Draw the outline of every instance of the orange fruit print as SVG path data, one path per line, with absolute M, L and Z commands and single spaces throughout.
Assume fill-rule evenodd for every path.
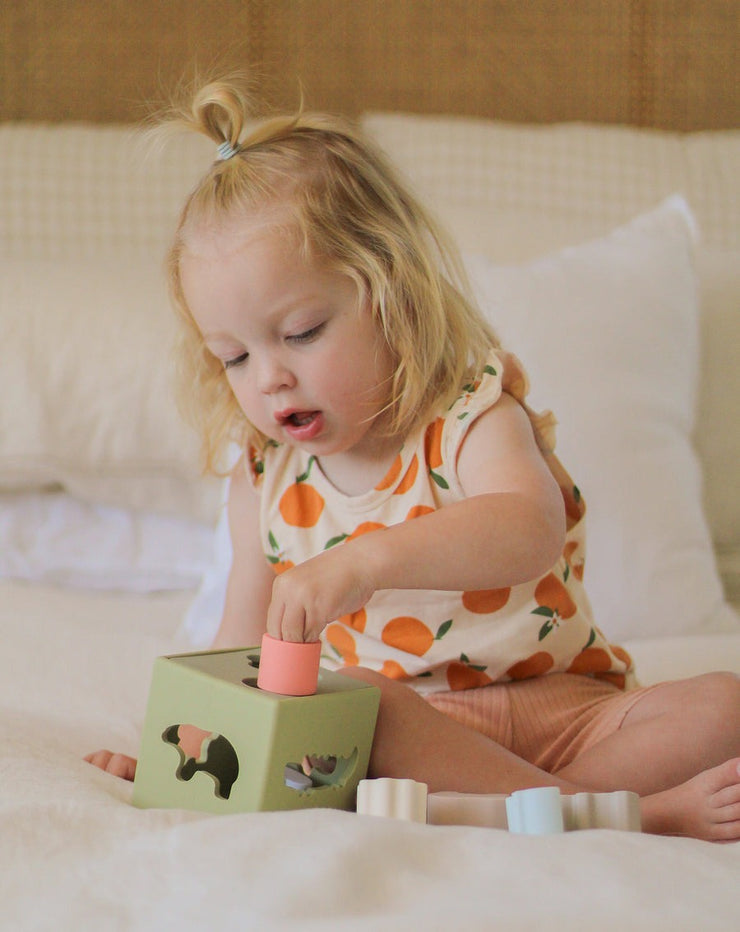
M 425 453 L 427 464 L 430 470 L 438 468 L 442 463 L 441 446 L 442 436 L 444 425 L 444 419 L 439 417 L 427 427 L 425 435 Z
M 407 514 L 405 520 L 410 520 L 428 514 L 434 513 L 435 509 L 433 507 L 424 505 L 416 505 L 411 508 Z
M 605 649 L 597 647 L 587 647 L 572 660 L 567 672 L 570 673 L 583 674 L 608 672 L 611 667 L 611 659 L 608 653 Z
M 384 627 L 381 636 L 383 642 L 392 647 L 422 657 L 431 647 L 435 640 L 441 639 L 451 626 L 452 622 L 447 621 L 440 625 L 436 635 L 419 619 L 411 616 L 400 616 L 390 620 Z
M 344 541 L 350 541 L 373 531 L 385 529 L 386 525 L 376 522 L 369 521 L 360 523 L 351 534 L 340 534 L 330 539 L 325 545 L 324 549 L 327 550 Z
M 326 630 L 326 636 L 327 640 L 343 660 L 345 666 L 351 666 L 358 665 L 359 662 L 356 650 L 356 643 L 354 638 L 347 628 L 340 624 L 335 623 L 328 626 Z
M 434 636 L 429 628 L 419 619 L 409 616 L 399 616 L 389 621 L 384 627 L 382 633 L 382 641 L 388 645 L 418 656 L 422 656 L 427 652 L 434 642 Z
M 449 485 L 446 479 L 436 471 L 443 464 L 442 455 L 442 439 L 444 424 L 444 418 L 438 418 L 427 427 L 425 435 L 425 454 L 429 475 L 438 486 L 443 489 L 448 489 Z
M 599 657 L 600 665 L 595 668 L 592 666 L 590 670 L 597 679 L 607 680 L 620 689 L 624 689 L 626 684 L 626 674 L 610 670 L 607 666 L 605 668 L 603 659 Z M 628 652 L 619 646 L 610 644 L 609 647 L 613 655 L 626 664 L 627 669 L 632 668 L 632 659 Z M 587 647 L 583 653 L 599 649 Z M 579 661 L 580 655 L 574 659 L 574 664 Z M 606 650 L 600 652 L 606 655 Z
M 493 682 L 492 678 L 485 673 L 485 666 L 471 664 L 466 655 L 462 654 L 459 661 L 453 661 L 447 666 L 446 677 L 450 690 L 461 690 L 489 685 Z
M 471 612 L 481 614 L 487 614 L 495 612 L 501 609 L 508 601 L 511 591 L 510 587 L 495 589 L 469 591 L 463 592 L 462 599 L 463 604 L 466 609 Z
M 574 485 L 570 487 L 561 486 L 561 493 L 563 497 L 569 528 L 579 521 L 583 514 L 583 506 L 581 502 L 580 490 Z
M 388 678 L 398 680 L 406 678 L 408 674 L 400 664 L 393 660 L 385 660 L 380 672 Z
M 564 585 L 553 573 L 549 573 L 537 585 L 535 592 L 535 598 L 539 605 L 548 607 L 561 618 L 566 619 L 575 614 L 577 607 Z
M 626 664 L 627 668 L 632 668 L 632 659 L 629 653 L 620 646 L 609 644 L 610 648 L 613 654 L 620 660 Z
M 368 522 L 363 522 L 357 526 L 353 532 L 349 535 L 348 540 L 352 540 L 364 534 L 372 532 L 372 531 L 385 529 L 386 525 L 377 522 L 367 521 Z
M 337 620 L 344 625 L 355 630 L 362 633 L 365 629 L 367 618 L 366 610 L 362 608 L 355 612 L 342 616 Z
M 515 664 L 507 670 L 507 675 L 513 680 L 519 680 L 542 675 L 548 672 L 554 663 L 554 659 L 550 653 L 545 651 L 538 651 L 527 658 Z
M 274 571 L 276 575 L 280 575 L 290 569 L 294 568 L 294 564 L 291 560 L 272 562 L 271 559 L 271 564 Z
M 577 607 L 564 585 L 553 573 L 549 573 L 536 586 L 534 595 L 539 607 L 533 610 L 532 614 L 541 615 L 547 620 L 542 624 L 539 634 L 539 640 L 543 640 L 558 624 L 562 620 L 572 617 L 577 612 Z
M 402 458 L 400 453 L 399 453 L 384 478 L 376 485 L 375 490 L 380 491 L 389 488 L 395 483 L 399 476 L 402 468 Z
M 403 494 L 410 489 L 413 485 L 418 473 L 418 459 L 415 453 L 405 474 L 398 485 L 393 494 L 398 495 Z
M 324 499 L 316 489 L 307 482 L 315 457 L 311 456 L 306 472 L 296 478 L 296 482 L 286 489 L 279 502 L 279 509 L 284 521 L 291 526 L 304 527 L 312 527 L 318 522 L 324 507 Z
M 575 541 L 570 541 L 564 546 L 563 555 L 569 568 L 577 579 L 582 581 L 584 574 L 584 563 L 583 558 L 578 558 L 574 559 L 574 555 L 578 549 L 579 544 Z

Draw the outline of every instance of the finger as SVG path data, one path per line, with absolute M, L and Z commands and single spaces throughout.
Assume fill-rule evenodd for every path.
M 320 640 L 321 633 L 329 622 L 322 617 L 307 615 L 304 620 L 303 639 L 306 642 L 314 642 Z
M 276 639 L 282 639 L 282 626 L 284 607 L 282 600 L 278 598 L 277 599 L 273 593 L 273 597 L 268 608 L 266 624 L 266 628 L 267 634 Z
M 300 643 L 306 640 L 306 616 L 305 611 L 302 605 L 298 604 L 294 606 L 286 606 L 283 611 L 281 626 L 281 639 L 287 641 Z

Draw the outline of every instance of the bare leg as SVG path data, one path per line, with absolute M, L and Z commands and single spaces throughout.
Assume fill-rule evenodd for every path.
M 740 838 L 740 759 L 727 760 L 740 754 L 738 680 L 730 674 L 717 674 L 669 685 L 646 696 L 629 714 L 623 728 L 554 776 L 523 760 L 485 736 L 458 723 L 439 712 L 409 688 L 363 668 L 347 668 L 342 673 L 381 687 L 381 708 L 372 751 L 369 776 L 409 777 L 428 784 L 430 792 L 449 790 L 470 793 L 506 793 L 535 786 L 556 785 L 565 793 L 632 789 L 642 797 L 643 826 L 646 831 L 724 840 Z M 686 702 L 695 701 L 693 713 L 687 713 Z M 706 728 L 708 719 L 716 724 Z
M 427 784 L 431 793 L 445 790 L 469 793 L 509 793 L 525 787 L 558 786 L 564 792 L 576 792 L 583 788 L 537 768 L 484 735 L 461 724 L 433 707 L 410 688 L 380 674 L 361 667 L 350 667 L 342 670 L 342 674 L 380 687 L 382 695 L 380 710 L 376 727 L 368 775 L 373 777 L 388 777 L 414 779 Z
M 588 785 L 596 790 L 630 789 L 644 796 L 675 787 L 705 770 L 740 755 L 740 679 L 731 673 L 712 673 L 689 679 L 665 683 L 648 693 L 629 710 L 620 729 L 584 753 L 559 772 L 560 776 L 575 783 Z
M 642 796 L 642 815 L 644 830 L 664 834 L 685 834 L 712 840 L 740 839 L 740 679 L 731 673 L 713 673 L 681 681 L 663 684 L 648 694 L 629 711 L 620 730 L 596 745 L 558 773 L 559 777 L 600 790 L 631 789 Z

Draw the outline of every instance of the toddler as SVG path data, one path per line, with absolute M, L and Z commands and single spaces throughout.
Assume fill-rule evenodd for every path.
M 178 121 L 211 137 L 219 156 L 184 205 L 167 266 L 180 325 L 180 376 L 188 413 L 203 438 L 206 465 L 216 471 L 233 441 L 243 452 L 231 475 L 228 511 L 234 556 L 216 648 L 258 645 L 264 632 L 291 641 L 323 640 L 323 664 L 380 687 L 382 699 L 368 776 L 406 777 L 426 782 L 431 792 L 507 793 L 526 787 L 556 785 L 566 792 L 627 789 L 640 793 L 644 830 L 724 841 L 740 837 L 740 680 L 727 672 L 625 691 L 631 658 L 596 627 L 583 586 L 585 505 L 578 489 L 553 453 L 553 420 L 528 409 L 526 376 L 517 359 L 503 349 L 469 296 L 457 254 L 379 154 L 348 123 L 310 113 L 274 118 L 247 132 L 250 100 L 238 87 L 218 82 L 202 87 Z M 87 760 L 131 780 L 134 760 L 102 750 Z

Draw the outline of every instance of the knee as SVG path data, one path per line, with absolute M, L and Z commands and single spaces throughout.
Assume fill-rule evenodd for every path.
M 740 745 L 740 677 L 731 672 L 715 672 L 698 676 L 693 680 L 694 686 L 692 701 L 697 709 L 702 711 L 709 730 L 716 730 L 717 733 L 732 736 Z
M 732 672 L 714 672 L 697 676 L 695 680 L 698 686 L 697 692 L 701 696 L 705 697 L 705 701 L 716 709 L 724 709 L 730 712 L 735 711 L 740 714 L 740 676 Z
M 360 680 L 370 685 L 375 685 L 382 689 L 389 680 L 382 674 L 365 667 L 357 666 L 349 666 L 343 668 L 338 671 L 341 675 L 347 676 L 353 679 Z
M 380 690 L 380 702 L 378 722 L 378 727 L 391 723 L 401 727 L 401 722 L 410 726 L 420 716 L 431 710 L 431 706 L 410 686 L 402 682 L 389 678 L 382 674 L 366 668 L 357 666 L 341 669 L 342 674 L 376 687 Z
M 409 694 L 416 695 L 410 687 L 371 669 L 359 666 L 353 666 L 344 668 L 338 671 L 341 674 L 379 688 L 381 692 L 381 704 L 383 705 L 393 701 L 395 697 L 406 698 Z

